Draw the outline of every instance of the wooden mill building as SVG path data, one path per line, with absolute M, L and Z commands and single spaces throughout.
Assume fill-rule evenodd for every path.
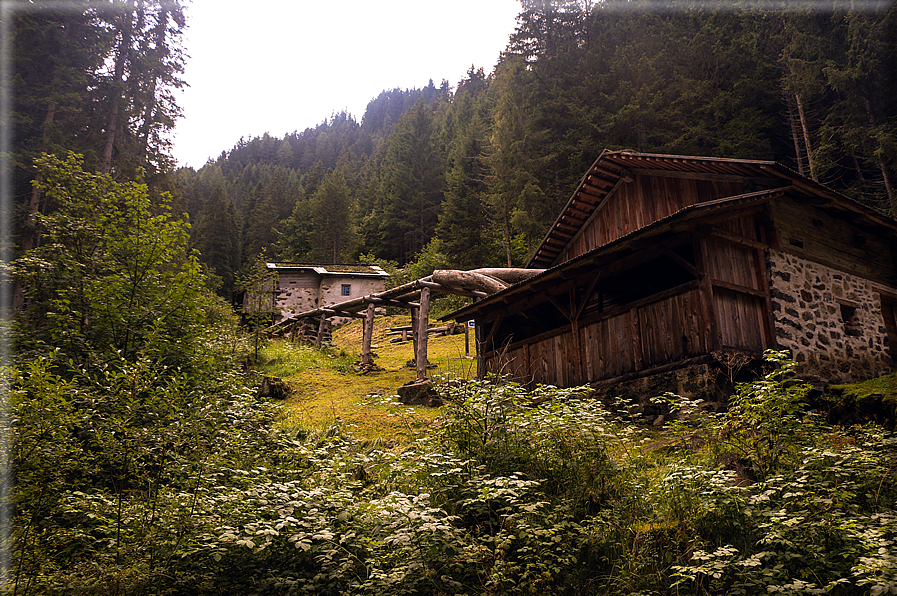
M 525 382 L 572 386 L 589 383 L 601 386 L 719 361 L 729 354 L 760 355 L 766 348 L 789 349 L 802 375 L 828 381 L 848 381 L 889 373 L 897 346 L 897 223 L 774 162 L 606 151 L 593 163 L 527 266 L 545 271 L 449 315 L 459 321 L 476 321 L 485 370 L 509 375 Z

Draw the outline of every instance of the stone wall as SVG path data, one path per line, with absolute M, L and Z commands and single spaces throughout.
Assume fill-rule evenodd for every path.
M 315 309 L 318 305 L 318 296 L 321 276 L 312 271 L 301 271 L 297 272 L 283 272 L 278 275 L 278 285 L 280 292 L 277 297 L 275 308 L 280 311 L 282 318 L 289 318 L 298 313 Z
M 796 373 L 809 380 L 816 379 L 827 382 L 851 382 L 888 374 L 892 367 L 887 334 L 882 314 L 879 288 L 894 294 L 894 289 L 875 284 L 866 279 L 816 263 L 789 253 L 771 250 L 768 256 L 768 264 L 771 280 L 772 307 L 777 341 L 782 348 L 789 349 L 798 365 Z
M 319 307 L 348 301 L 359 297 L 381 292 L 385 289 L 385 281 L 382 277 L 344 276 L 321 276 L 311 270 L 300 272 L 287 272 L 279 274 L 278 285 L 280 290 L 275 303 L 275 309 L 280 311 L 280 316 L 276 319 L 290 318 L 296 314 L 312 310 Z M 352 320 L 347 317 L 334 317 L 331 322 L 336 325 Z M 350 285 L 349 295 L 342 295 L 342 284 Z

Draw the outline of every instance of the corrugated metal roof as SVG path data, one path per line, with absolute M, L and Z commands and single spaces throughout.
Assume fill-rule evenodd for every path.
M 321 275 L 375 276 L 380 277 L 387 277 L 390 275 L 377 265 L 332 264 L 324 265 L 293 263 L 279 262 L 281 263 L 267 263 L 267 268 L 285 272 L 288 271 L 305 270 L 312 271 Z

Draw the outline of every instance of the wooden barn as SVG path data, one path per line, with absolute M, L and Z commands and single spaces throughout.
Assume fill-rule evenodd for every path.
M 828 381 L 848 381 L 889 373 L 897 346 L 897 244 L 897 223 L 774 162 L 604 151 L 590 168 L 527 265 L 546 271 L 449 315 L 457 321 L 476 321 L 484 371 L 508 374 L 522 382 L 572 386 L 589 383 L 597 387 L 730 360 L 737 354 L 756 356 L 768 348 L 789 349 L 803 376 Z

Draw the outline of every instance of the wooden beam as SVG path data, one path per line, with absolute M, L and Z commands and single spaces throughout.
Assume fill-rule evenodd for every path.
M 478 290 L 467 290 L 449 287 L 430 281 L 426 281 L 420 280 L 420 288 L 427 288 L 434 291 L 477 298 L 484 298 L 490 295 L 486 293 Z
M 669 170 L 641 168 L 633 168 L 630 170 L 632 174 L 656 177 L 705 180 L 724 182 L 749 182 L 761 185 L 780 185 L 782 181 L 780 178 L 762 177 L 758 177 L 745 175 L 727 174 L 721 174 L 706 172 L 689 172 Z
M 549 302 L 551 302 L 561 313 L 567 319 L 572 321 L 573 318 L 570 312 L 551 294 L 546 292 L 545 295 Z
M 737 245 L 744 246 L 763 251 L 767 251 L 769 248 L 766 244 L 742 236 L 729 233 L 714 226 L 713 225 L 710 234 L 711 237 L 720 239 Z
M 323 308 L 318 311 L 322 316 L 326 316 L 328 318 L 334 317 L 359 318 L 364 318 L 365 315 L 355 312 L 347 312 L 331 308 Z
M 750 295 L 755 297 L 764 298 L 766 297 L 767 293 L 763 291 L 722 280 L 715 279 L 711 279 L 711 283 L 714 287 L 718 287 L 739 293 Z
M 579 320 L 585 308 L 589 302 L 599 280 L 602 276 L 599 270 L 594 276 L 580 302 L 576 310 L 574 317 L 575 320 Z
M 665 255 L 697 278 L 699 278 L 701 274 L 696 268 L 668 247 L 664 246 L 661 249 L 664 255 Z
M 322 340 L 325 327 L 326 317 L 321 315 L 316 338 L 315 347 L 316 349 L 320 350 L 322 346 Z
M 376 304 L 372 302 L 368 304 L 363 327 L 363 338 L 361 360 L 361 367 L 373 365 L 373 357 L 371 351 L 372 338 Z
M 500 316 L 493 320 L 489 330 L 483 341 L 487 346 L 494 338 L 494 336 L 500 324 L 504 317 Z
M 421 290 L 417 332 L 418 338 L 416 346 L 416 362 L 417 380 L 423 380 L 427 378 L 427 370 L 428 358 L 427 354 L 428 334 L 429 303 L 430 299 L 430 288 L 424 286 Z
M 374 304 L 384 306 L 388 306 L 400 308 L 404 308 L 419 307 L 419 304 L 413 302 L 382 298 L 372 295 L 365 298 L 365 302 L 369 304 Z

